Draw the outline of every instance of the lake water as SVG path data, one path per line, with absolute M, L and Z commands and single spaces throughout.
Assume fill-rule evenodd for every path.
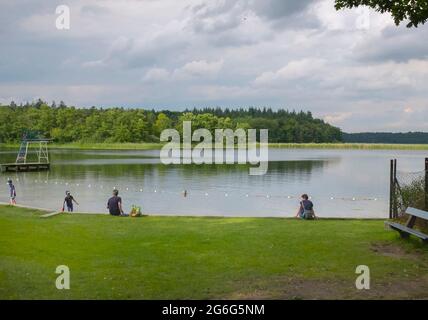
M 306 192 L 312 197 L 317 215 L 324 217 L 357 217 L 384 218 L 388 216 L 389 178 L 389 160 L 397 157 L 399 171 L 422 171 L 427 151 L 369 150 L 282 149 L 269 149 L 269 168 L 267 174 L 262 176 L 249 176 L 247 165 L 162 165 L 159 160 L 159 151 L 154 150 L 140 151 L 107 151 L 51 150 L 51 170 L 47 172 L 7 173 L 0 174 L 0 201 L 8 202 L 8 187 L 6 183 L 8 177 L 13 178 L 17 191 L 17 203 L 56 210 L 60 209 L 66 190 L 70 190 L 80 204 L 75 210 L 83 212 L 106 212 L 105 204 L 113 188 L 119 188 L 127 212 L 133 203 L 142 207 L 144 213 L 168 215 L 244 216 L 259 217 L 289 217 L 296 213 L 299 195 Z M 16 150 L 0 150 L 0 162 L 14 162 Z M 183 197 L 183 190 L 187 190 L 187 197 Z

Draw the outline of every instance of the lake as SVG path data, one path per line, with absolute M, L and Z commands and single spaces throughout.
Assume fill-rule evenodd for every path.
M 70 191 L 80 204 L 76 209 L 81 212 L 106 212 L 106 202 L 114 187 L 119 188 L 127 212 L 133 204 L 141 207 L 144 213 L 162 215 L 248 216 L 253 217 L 290 217 L 296 214 L 300 194 L 307 193 L 312 197 L 317 215 L 321 217 L 366 218 L 384 218 L 388 216 L 389 182 L 389 159 L 398 158 L 398 169 L 404 171 L 419 171 L 424 169 L 424 158 L 428 155 L 428 151 L 295 149 L 269 149 L 269 168 L 267 174 L 262 176 L 249 176 L 247 165 L 165 165 L 160 163 L 159 150 L 123 151 L 58 150 L 50 150 L 52 166 L 49 172 L 1 173 L 0 201 L 8 202 L 8 187 L 6 183 L 8 177 L 13 178 L 17 191 L 17 203 L 56 210 L 61 208 L 66 189 Z M 0 162 L 15 162 L 16 150 L 4 150 L 0 151 Z M 187 189 L 187 196 L 182 195 Z

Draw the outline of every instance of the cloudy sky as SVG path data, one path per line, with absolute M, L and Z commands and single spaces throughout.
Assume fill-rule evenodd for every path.
M 186 107 L 203 106 L 237 107 L 260 106 L 307 110 L 348 132 L 369 131 L 428 131 L 428 25 L 413 29 L 394 25 L 389 14 L 381 15 L 369 10 L 359 9 L 335 12 L 333 0 L 107 0 L 1 0 L 0 5 L 0 103 L 31 101 L 40 98 L 49 101 L 56 100 L 79 106 L 117 106 L 180 110 Z M 70 30 L 58 30 L 55 24 L 57 17 L 56 6 L 66 4 L 71 11 Z

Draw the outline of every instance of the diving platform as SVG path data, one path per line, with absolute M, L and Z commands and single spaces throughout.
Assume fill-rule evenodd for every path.
M 14 163 L 0 164 L 0 168 L 2 172 L 17 172 L 36 171 L 49 170 L 50 168 L 50 163 L 45 163 L 35 162 L 27 163 L 29 162 L 25 163 Z
M 0 172 L 14 172 L 33 171 L 50 170 L 50 165 L 48 151 L 48 143 L 52 140 L 50 139 L 38 138 L 30 137 L 26 134 L 21 142 L 21 143 L 15 163 L 10 163 L 0 164 Z M 28 151 L 30 151 L 32 146 L 36 146 L 36 159 L 28 161 L 27 156 L 32 153 Z

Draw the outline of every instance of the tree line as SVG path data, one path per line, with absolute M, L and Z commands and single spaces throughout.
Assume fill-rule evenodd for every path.
M 192 130 L 200 128 L 207 128 L 213 132 L 215 128 L 224 129 L 229 128 L 234 130 L 238 128 L 269 129 L 269 142 L 281 142 L 294 143 L 313 142 L 317 143 L 342 141 L 342 133 L 340 129 L 313 117 L 311 113 L 302 111 L 274 110 L 267 108 L 248 108 L 234 109 L 208 108 L 179 111 L 165 110 L 161 111 L 136 108 L 120 108 L 116 107 L 108 108 L 79 108 L 72 106 L 67 106 L 64 102 L 48 104 L 41 100 L 35 102 L 18 105 L 12 102 L 8 105 L 0 105 L 0 142 L 7 143 L 19 142 L 26 132 L 37 132 L 45 138 L 50 138 L 59 143 L 81 142 L 90 143 L 105 142 L 109 143 L 132 142 L 157 142 L 163 129 L 174 128 L 181 130 L 183 121 L 192 120 Z
M 364 132 L 362 133 L 343 133 L 343 138 L 344 142 L 353 143 L 377 143 L 400 144 L 428 144 L 428 132 L 412 132 L 402 133 L 380 132 Z

